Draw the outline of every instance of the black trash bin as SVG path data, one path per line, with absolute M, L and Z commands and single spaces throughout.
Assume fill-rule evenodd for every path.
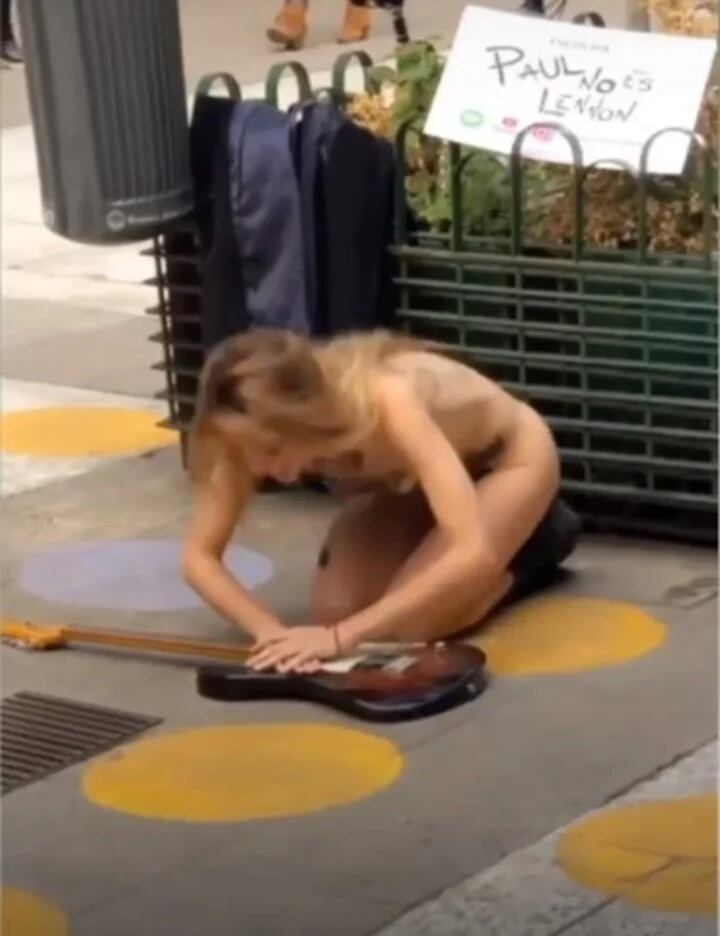
M 71 240 L 95 244 L 139 241 L 163 232 L 174 221 L 190 213 L 193 206 L 189 153 L 188 123 L 177 0 L 19 0 L 19 15 L 26 58 L 26 72 L 37 152 L 45 223 L 51 230 Z

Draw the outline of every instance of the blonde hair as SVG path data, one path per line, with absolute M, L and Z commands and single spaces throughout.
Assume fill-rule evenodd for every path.
M 193 478 L 204 480 L 217 460 L 230 455 L 215 422 L 217 416 L 234 415 L 241 417 L 282 444 L 284 440 L 325 444 L 358 442 L 370 435 L 376 427 L 379 417 L 373 383 L 378 367 L 392 355 L 406 351 L 428 350 L 431 346 L 418 340 L 384 331 L 350 333 L 322 343 L 288 331 L 265 329 L 240 334 L 227 339 L 211 352 L 203 369 L 190 442 L 190 465 Z

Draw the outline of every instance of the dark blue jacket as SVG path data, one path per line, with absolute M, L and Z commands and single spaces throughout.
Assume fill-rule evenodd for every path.
M 393 147 L 352 123 L 331 104 L 315 102 L 298 106 L 287 115 L 263 103 L 201 97 L 197 100 L 192 125 L 193 156 L 202 257 L 203 336 L 206 349 L 233 333 L 257 326 L 281 327 L 319 336 L 390 325 L 393 308 L 388 248 L 392 232 Z

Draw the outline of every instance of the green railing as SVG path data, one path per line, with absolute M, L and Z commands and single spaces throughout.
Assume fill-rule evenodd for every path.
M 543 413 L 552 426 L 562 453 L 564 491 L 591 522 L 602 528 L 676 536 L 701 541 L 714 541 L 717 528 L 717 256 L 712 243 L 714 193 L 711 158 L 704 141 L 693 135 L 693 144 L 700 152 L 704 195 L 703 250 L 695 256 L 655 252 L 647 249 L 647 205 L 656 182 L 643 171 L 631 185 L 637 205 L 637 249 L 604 250 L 586 246 L 584 223 L 587 170 L 579 166 L 577 141 L 560 127 L 576 159 L 569 188 L 574 231 L 568 245 L 547 244 L 525 237 L 524 161 L 520 157 L 523 134 L 518 137 L 507 167 L 510 189 L 508 234 L 492 237 L 467 235 L 464 217 L 463 177 L 468 161 L 454 144 L 447 147 L 452 210 L 450 224 L 440 233 L 421 228 L 409 212 L 406 196 L 408 128 L 397 136 L 396 280 L 398 326 L 413 334 L 440 340 Z M 192 229 L 171 232 L 154 246 L 160 303 L 153 312 L 160 315 L 162 329 L 155 339 L 163 344 L 167 390 L 162 394 L 170 408 L 169 424 L 185 431 L 191 420 L 198 373 L 202 364 L 200 274 Z M 349 53 L 336 62 L 330 88 L 313 91 L 307 71 L 297 63 L 273 67 L 266 82 L 266 99 L 277 106 L 285 74 L 293 74 L 297 88 L 296 101 L 323 94 L 342 106 L 347 102 L 347 70 L 359 66 L 369 87 L 371 60 L 364 54 Z M 198 93 L 207 93 L 220 81 L 231 96 L 239 98 L 240 90 L 230 75 L 203 78 Z M 657 137 L 647 142 L 641 162 L 645 166 Z

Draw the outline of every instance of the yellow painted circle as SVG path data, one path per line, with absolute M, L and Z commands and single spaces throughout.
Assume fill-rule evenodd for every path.
M 600 813 L 570 828 L 559 841 L 556 860 L 568 876 L 581 885 L 639 906 L 659 911 L 695 914 L 715 914 L 717 909 L 717 833 L 718 807 L 716 794 L 709 794 L 692 798 L 634 804 Z
M 488 657 L 488 667 L 494 674 L 515 676 L 570 673 L 626 663 L 653 650 L 666 639 L 666 627 L 637 606 L 601 599 L 545 596 L 523 602 L 500 613 L 479 633 L 469 640 L 484 650 Z
M 0 419 L 0 447 L 5 453 L 29 455 L 39 457 L 86 457 L 127 454 L 155 449 L 172 444 L 176 438 L 175 433 L 157 426 L 158 414 L 142 410 L 98 407 L 59 407 L 7 412 Z
M 66 917 L 59 908 L 47 900 L 34 894 L 11 887 L 3 887 L 0 893 L 2 904 L 1 916 L 2 924 L 0 931 L 3 936 L 66 936 L 68 929 Z
M 193 822 L 237 822 L 305 814 L 358 801 L 389 786 L 402 771 L 403 759 L 396 747 L 383 738 L 355 730 L 318 724 L 260 724 L 236 726 L 213 726 L 149 738 L 113 753 L 89 767 L 82 782 L 85 795 L 97 805 L 142 817 Z

